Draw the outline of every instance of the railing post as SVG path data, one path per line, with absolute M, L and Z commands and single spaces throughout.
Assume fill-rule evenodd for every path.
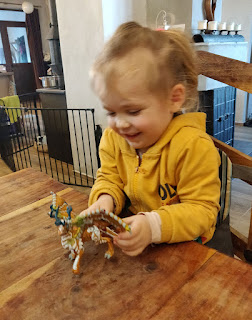
M 99 154 L 99 146 L 102 134 L 102 129 L 100 125 L 96 125 L 95 134 L 96 151 L 97 160 L 98 168 L 100 168 L 101 164 Z
M 37 96 L 36 93 L 33 97 L 33 100 L 35 112 L 36 119 L 38 131 L 38 135 L 41 136 L 41 133 L 39 121 L 37 110 L 37 106 L 36 101 Z

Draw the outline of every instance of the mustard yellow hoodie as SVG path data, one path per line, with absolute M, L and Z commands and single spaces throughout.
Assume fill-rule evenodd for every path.
M 173 243 L 192 240 L 200 236 L 204 243 L 211 239 L 215 230 L 216 219 L 219 208 L 220 184 L 218 172 L 220 161 L 219 155 L 211 139 L 205 132 L 205 113 L 189 113 L 175 117 L 159 140 L 143 154 L 141 164 L 135 150 L 128 144 L 126 140 L 109 128 L 105 130 L 100 143 L 100 151 L 101 167 L 97 173 L 97 178 L 90 195 L 89 205 L 95 202 L 102 193 L 110 194 L 114 199 L 116 207 L 115 213 L 119 215 L 125 204 L 126 194 L 132 204 L 129 208 L 132 213 L 156 211 L 161 219 L 161 242 Z

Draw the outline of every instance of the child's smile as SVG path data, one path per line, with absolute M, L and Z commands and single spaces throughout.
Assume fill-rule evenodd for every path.
M 141 133 L 139 132 L 140 133 L 132 134 L 126 134 L 124 135 L 127 140 L 132 140 L 132 141 L 137 138 L 138 138 Z
M 108 123 L 110 127 L 125 139 L 133 148 L 145 151 L 157 141 L 167 127 L 172 117 L 172 115 L 166 105 L 161 103 L 156 97 L 147 92 L 144 95 L 140 94 L 128 95 L 127 104 L 125 104 L 125 100 L 116 93 L 110 92 L 109 96 L 103 100 L 104 104 L 104 108 L 108 111 Z
M 154 59 L 149 51 L 146 52 L 146 49 L 138 49 L 122 58 L 115 63 L 114 61 L 116 72 L 112 82 L 111 78 L 109 87 L 101 77 L 96 87 L 107 113 L 109 126 L 126 140 L 133 148 L 138 149 L 144 152 L 151 146 L 156 143 L 168 126 L 173 117 L 173 113 L 171 110 L 172 103 L 169 98 L 165 99 L 150 91 L 145 80 L 147 71 L 146 68 L 150 69 Z

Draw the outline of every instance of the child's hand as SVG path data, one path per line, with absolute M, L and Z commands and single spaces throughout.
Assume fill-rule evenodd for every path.
M 103 209 L 108 211 L 109 212 L 113 212 L 114 210 L 114 202 L 113 197 L 107 194 L 102 194 L 98 199 L 98 200 L 85 210 L 80 213 L 79 215 L 82 216 L 85 214 L 89 211 L 94 211 Z
M 121 233 L 116 237 L 114 239 L 114 244 L 121 248 L 124 253 L 131 256 L 135 256 L 139 254 L 151 243 L 152 237 L 151 229 L 148 220 L 145 215 L 137 215 L 122 219 L 131 226 L 131 234 L 127 231 Z

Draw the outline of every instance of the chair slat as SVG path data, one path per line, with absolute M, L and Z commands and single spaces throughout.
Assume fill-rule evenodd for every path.
M 238 165 L 237 164 L 233 164 L 232 169 L 232 176 L 233 178 L 237 178 L 242 180 L 252 185 L 252 168 L 250 167 Z
M 233 164 L 235 164 L 243 166 L 252 167 L 252 157 L 249 156 L 223 142 L 213 137 L 211 137 L 214 142 L 215 146 L 220 149 L 224 151 L 228 156 Z

